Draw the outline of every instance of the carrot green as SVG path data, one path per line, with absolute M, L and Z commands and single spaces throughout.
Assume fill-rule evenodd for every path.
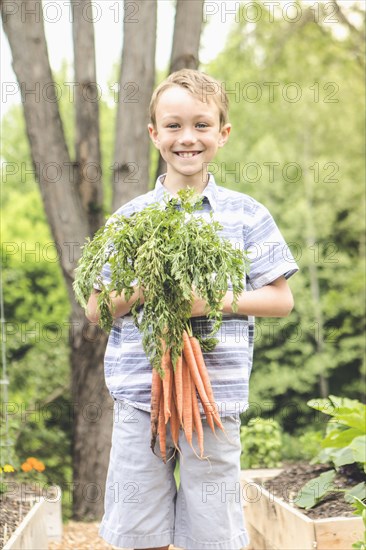
M 127 299 L 131 297 L 134 285 L 143 288 L 144 298 L 143 314 L 139 315 L 141 305 L 139 301 L 135 302 L 131 310 L 135 324 L 141 332 L 144 349 L 152 364 L 161 375 L 162 339 L 172 351 L 173 366 L 183 347 L 183 332 L 189 324 L 193 297 L 192 289 L 208 303 L 207 317 L 213 321 L 213 328 L 209 338 L 202 342 L 203 349 L 209 349 L 218 342 L 212 337 L 220 328 L 222 321 L 221 303 L 231 281 L 233 292 L 233 308 L 235 312 L 238 298 L 245 287 L 245 277 L 248 270 L 248 262 L 245 252 L 236 248 L 226 239 L 218 235 L 223 226 L 213 219 L 213 214 L 208 222 L 198 213 L 203 200 L 191 188 L 178 192 L 178 198 L 164 197 L 164 203 L 154 203 L 128 217 L 121 215 L 116 215 L 90 239 L 86 242 L 75 274 L 74 289 L 77 300 L 84 308 L 95 283 L 100 289 L 98 303 L 101 313 L 100 325 L 109 332 L 113 322 L 110 310 L 112 306 L 110 294 L 113 290 L 118 294 L 124 291 Z M 111 270 L 110 284 L 104 284 L 101 274 L 102 266 L 108 262 Z

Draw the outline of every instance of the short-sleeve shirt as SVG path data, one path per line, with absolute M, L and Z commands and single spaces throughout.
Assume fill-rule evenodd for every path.
M 259 202 L 247 195 L 216 185 L 214 178 L 210 173 L 208 183 L 202 194 L 203 198 L 202 209 L 194 213 L 210 221 L 210 212 L 214 213 L 212 217 L 222 225 L 221 236 L 229 240 L 234 246 L 247 251 L 250 262 L 250 270 L 245 282 L 245 289 L 249 292 L 271 283 L 281 276 L 288 278 L 299 269 L 290 250 L 269 211 Z M 219 342 L 212 352 L 203 353 L 216 402 L 221 416 L 225 416 L 243 412 L 248 407 L 249 391 L 249 380 L 252 367 L 254 339 L 254 317 L 237 314 L 224 314 L 222 326 L 216 335 Z M 142 337 L 134 323 L 132 315 L 128 314 L 115 320 L 108 341 L 105 356 L 104 367 L 106 384 L 113 398 L 123 401 L 145 411 L 150 411 L 152 368 L 142 346 Z M 163 184 L 164 176 L 159 176 L 153 190 L 134 199 L 123 206 L 115 213 L 130 216 L 153 203 L 162 203 L 168 191 Z M 205 336 L 211 332 L 212 322 L 206 317 L 196 317 L 191 319 L 193 332 Z M 107 263 L 103 270 L 102 275 L 105 284 L 110 282 L 110 271 Z

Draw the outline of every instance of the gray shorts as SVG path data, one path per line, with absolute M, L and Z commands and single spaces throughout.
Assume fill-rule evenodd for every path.
M 181 431 L 179 440 L 182 456 L 178 453 L 165 463 L 150 450 L 150 414 L 120 401 L 115 401 L 111 454 L 105 491 L 105 511 L 99 533 L 107 542 L 121 548 L 151 548 L 172 544 L 186 550 L 239 550 L 250 542 L 244 525 L 243 506 L 240 485 L 240 417 L 222 418 L 227 437 L 218 429 L 216 438 L 203 418 L 205 456 L 209 456 L 209 460 L 200 460 L 193 452 Z M 167 434 L 167 458 L 175 454 L 168 425 Z M 177 490 L 174 474 L 176 459 L 180 464 L 180 484 Z M 193 444 L 198 449 L 194 433 Z M 155 450 L 159 454 L 158 443 Z

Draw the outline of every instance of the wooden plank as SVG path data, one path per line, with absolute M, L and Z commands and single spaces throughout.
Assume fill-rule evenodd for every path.
M 327 518 L 314 521 L 294 507 L 276 497 L 269 491 L 260 486 L 247 476 L 247 472 L 242 472 L 241 485 L 244 508 L 244 516 L 249 534 L 253 539 L 253 544 L 257 544 L 258 533 L 265 541 L 258 541 L 263 546 L 253 546 L 253 550 L 258 550 L 264 548 L 283 550 L 327 550 L 352 550 L 352 544 L 363 538 L 363 523 L 360 517 L 351 518 Z M 265 472 L 260 474 L 269 480 L 271 475 L 267 476 Z
M 48 541 L 61 541 L 62 537 L 63 529 L 62 517 L 61 498 L 61 489 L 59 493 L 53 500 L 46 499 L 45 504 L 45 519 Z
M 276 476 L 283 472 L 283 468 L 274 468 L 270 469 L 264 468 L 254 468 L 250 469 L 241 470 L 241 479 L 246 480 L 250 479 L 259 483 L 263 483 L 263 482 Z
M 362 539 L 364 529 L 361 517 L 351 518 L 340 517 L 336 518 L 328 518 L 316 520 L 314 522 L 317 545 L 317 550 L 352 550 L 352 544 Z
M 253 528 L 260 533 L 264 538 L 268 547 L 280 550 L 314 550 L 315 534 L 313 521 L 286 503 L 279 499 L 262 487 L 250 480 L 242 481 L 242 493 L 244 501 L 244 516 L 249 533 Z
M 7 542 L 3 548 L 3 550 L 47 550 L 48 546 L 44 510 L 45 500 L 41 497 L 40 501 L 32 507 L 21 523 Z
M 246 547 L 245 550 L 274 550 L 273 548 L 268 541 L 264 538 L 262 534 L 260 533 L 251 525 L 249 530 L 248 530 L 250 538 L 250 541 L 249 546 Z

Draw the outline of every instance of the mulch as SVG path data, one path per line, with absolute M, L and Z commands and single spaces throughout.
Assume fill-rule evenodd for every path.
M 115 547 L 110 545 L 98 536 L 99 523 L 82 523 L 70 521 L 64 526 L 64 530 L 62 539 L 59 543 L 54 542 L 50 543 L 48 550 L 117 550 Z M 170 546 L 169 550 L 180 550 L 180 549 Z M 132 550 L 130 549 L 121 549 L 124 550 Z
M 21 522 L 32 506 L 30 502 L 15 501 L 1 494 L 0 507 L 0 548 L 4 548 L 3 547 L 17 527 Z
M 84 550 L 113 550 L 117 547 L 108 544 L 98 535 L 99 523 L 95 522 L 85 523 L 71 521 L 64 525 L 63 536 L 61 542 L 53 542 L 49 544 L 48 550 L 67 550 L 71 549 Z

